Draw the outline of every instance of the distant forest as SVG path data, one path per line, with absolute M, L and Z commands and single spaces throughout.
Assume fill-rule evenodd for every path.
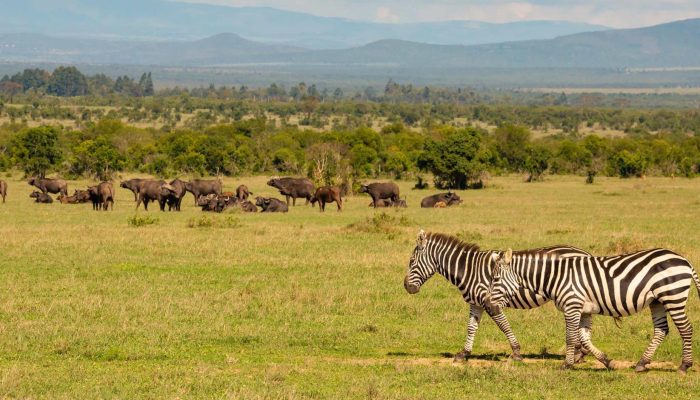
M 86 76 L 72 66 L 49 72 L 34 69 L 4 77 L 0 84 L 0 170 L 18 169 L 28 175 L 57 173 L 67 177 L 91 176 L 106 180 L 125 172 L 142 172 L 158 176 L 193 175 L 287 174 L 309 176 L 319 183 L 353 186 L 362 180 L 387 177 L 417 179 L 430 173 L 437 187 L 452 188 L 480 187 L 490 174 L 521 173 L 534 182 L 549 174 L 578 174 L 592 181 L 598 175 L 637 177 L 653 175 L 694 177 L 700 170 L 700 111 L 696 108 L 634 108 L 635 95 L 628 98 L 600 95 L 529 94 L 528 102 L 462 88 L 417 87 L 389 81 L 381 91 L 346 94 L 341 88 L 331 90 L 301 83 L 288 88 L 275 83 L 263 88 L 232 87 L 176 88 L 154 90 L 152 76 L 146 72 L 138 79 L 126 77 Z

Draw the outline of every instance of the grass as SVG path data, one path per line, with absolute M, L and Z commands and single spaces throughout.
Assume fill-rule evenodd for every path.
M 484 317 L 476 339 L 474 360 L 454 364 L 449 356 L 463 346 L 468 310 L 455 288 L 439 276 L 430 280 L 417 296 L 406 295 L 402 282 L 418 229 L 446 232 L 477 242 L 484 248 L 525 248 L 567 242 L 598 254 L 657 246 L 673 248 L 700 266 L 699 180 L 648 178 L 644 181 L 598 178 L 594 185 L 584 185 L 584 177 L 553 177 L 542 183 L 527 184 L 519 177 L 494 178 L 489 189 L 459 193 L 465 204 L 449 209 L 419 209 L 420 199 L 433 191 L 411 192 L 412 181 L 400 183 L 410 209 L 368 210 L 368 197 L 348 197 L 343 212 L 320 213 L 317 208 L 298 206 L 283 214 L 202 215 L 188 194 L 181 213 L 138 210 L 137 218 L 156 218 L 159 223 L 137 229 L 124 222 L 135 217 L 133 195 L 119 187 L 114 212 L 92 212 L 90 205 L 35 205 L 28 196 L 32 189 L 20 180 L 10 178 L 8 202 L 0 207 L 0 395 L 9 398 L 354 398 L 393 399 L 474 397 L 479 398 L 692 398 L 700 391 L 700 367 L 694 367 L 686 377 L 674 372 L 680 361 L 680 341 L 675 328 L 656 354 L 653 371 L 639 376 L 626 367 L 637 361 L 653 333 L 648 312 L 624 319 L 619 329 L 611 318 L 594 317 L 594 341 L 618 363 L 619 369 L 605 372 L 592 360 L 571 371 L 558 371 L 564 348 L 564 318 L 551 304 L 537 310 L 506 312 L 527 356 L 523 364 L 507 360 L 508 343 L 492 321 Z M 276 195 L 262 177 L 225 179 L 225 189 L 245 182 L 256 195 Z M 700 360 L 700 302 L 694 290 L 689 301 L 689 316 L 697 331 L 694 339 L 696 366 Z M 70 191 L 89 182 L 70 182 Z

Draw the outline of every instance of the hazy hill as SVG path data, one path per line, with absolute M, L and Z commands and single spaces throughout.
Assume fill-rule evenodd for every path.
M 472 46 L 454 45 L 437 45 L 390 39 L 378 41 L 362 46 L 339 50 L 309 50 L 282 44 L 273 45 L 252 41 L 233 34 L 221 34 L 197 41 L 142 42 L 60 38 L 31 34 L 0 35 L 0 61 L 25 61 L 46 62 L 159 65 L 166 66 L 201 66 L 261 63 L 274 65 L 355 66 L 383 66 L 430 69 L 479 68 L 615 68 L 700 67 L 700 18 L 644 28 L 575 34 L 548 40 L 524 41 Z
M 250 40 L 279 43 L 315 49 L 344 48 L 361 45 L 383 39 L 396 39 L 441 44 L 462 44 L 467 45 L 519 40 L 546 39 L 568 34 L 606 29 L 605 27 L 580 23 L 556 21 L 535 21 L 495 24 L 471 21 L 455 21 L 414 24 L 385 24 L 324 17 L 263 7 L 229 7 L 158 0 L 25 0 L 3 2 L 0 14 L 0 33 L 19 33 L 26 32 L 65 36 L 122 39 L 148 39 L 191 40 L 227 32 L 234 32 Z

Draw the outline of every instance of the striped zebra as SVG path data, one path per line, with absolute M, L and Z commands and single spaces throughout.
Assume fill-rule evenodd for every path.
M 436 233 L 425 233 L 422 229 L 418 235 L 417 244 L 410 259 L 407 274 L 404 280 L 404 286 L 408 293 L 415 294 L 426 281 L 437 272 L 458 288 L 464 299 L 470 306 L 470 313 L 467 328 L 467 337 L 463 349 L 455 355 L 455 359 L 465 359 L 471 354 L 475 337 L 484 308 L 486 296 L 489 286 L 494 257 L 500 255 L 500 251 L 481 251 L 477 245 L 465 243 L 454 237 Z M 546 255 L 550 257 L 589 256 L 590 254 L 580 249 L 568 246 L 555 246 L 524 251 L 517 253 L 525 255 Z M 507 304 L 511 308 L 528 309 L 538 307 L 547 302 L 548 298 L 530 291 L 522 290 Z M 487 310 L 488 314 L 507 337 L 513 352 L 512 358 L 521 361 L 520 346 L 504 314 L 500 311 L 492 313 Z
M 678 370 L 684 374 L 692 365 L 692 327 L 685 312 L 686 305 L 692 280 L 700 295 L 700 279 L 688 260 L 678 254 L 666 249 L 652 249 L 624 255 L 605 257 L 555 258 L 545 256 L 513 254 L 510 250 L 496 259 L 487 310 L 494 312 L 509 304 L 511 295 L 516 297 L 522 288 L 552 299 L 565 316 L 567 349 L 564 369 L 573 366 L 576 347 L 578 343 L 607 367 L 612 367 L 608 357 L 590 342 L 590 331 L 576 329 L 591 322 L 592 314 L 601 314 L 619 318 L 637 313 L 648 306 L 651 312 L 654 328 L 653 338 L 634 369 L 638 372 L 645 371 L 659 345 L 669 332 L 667 318 L 669 314 L 680 334 L 682 341 L 682 362 Z

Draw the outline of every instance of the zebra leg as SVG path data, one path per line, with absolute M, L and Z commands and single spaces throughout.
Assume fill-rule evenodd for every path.
M 662 304 L 657 301 L 653 301 L 650 306 L 654 328 L 654 334 L 650 343 L 635 368 L 635 372 L 643 372 L 647 371 L 646 365 L 650 363 L 652 358 L 660 344 L 662 343 L 669 331 L 669 328 L 665 309 Z
M 564 311 L 566 326 L 566 354 L 565 363 L 562 365 L 562 369 L 568 369 L 573 367 L 575 359 L 576 346 L 581 340 L 579 329 L 581 322 L 581 310 L 577 308 L 575 309 L 568 309 Z
M 505 316 L 503 312 L 496 315 L 491 315 L 489 314 L 494 321 L 500 329 L 506 336 L 510 344 L 513 353 L 511 357 L 517 361 L 522 361 L 523 359 L 520 353 L 520 345 L 517 339 L 512 331 L 511 327 Z
M 474 341 L 476 333 L 478 329 L 481 317 L 483 312 L 483 308 L 477 305 L 472 304 L 470 307 L 470 315 L 467 327 L 467 336 L 465 344 L 463 350 L 458 353 L 454 356 L 454 361 L 465 360 L 468 358 L 472 351 Z
M 604 364 L 607 369 L 612 369 L 611 362 L 605 354 L 594 346 L 591 340 L 590 328 L 592 324 L 592 318 L 591 314 L 582 314 L 580 326 L 582 326 L 585 328 L 580 328 L 579 334 L 581 343 L 585 352 L 591 354 L 599 361 Z
M 579 328 L 579 333 L 580 341 L 582 341 L 584 337 L 588 337 L 590 339 L 591 335 L 592 323 L 592 318 L 589 314 L 589 318 L 582 318 Z M 575 359 L 574 363 L 578 363 L 582 362 L 584 358 L 589 353 L 580 343 L 576 345 L 576 350 Z
M 682 357 L 682 362 L 679 368 L 679 372 L 685 374 L 687 370 L 693 365 L 692 356 L 692 337 L 693 329 L 684 311 L 685 305 L 684 303 L 680 309 L 678 304 L 673 304 L 674 308 L 668 311 L 674 323 L 674 324 L 678 330 L 683 342 Z

